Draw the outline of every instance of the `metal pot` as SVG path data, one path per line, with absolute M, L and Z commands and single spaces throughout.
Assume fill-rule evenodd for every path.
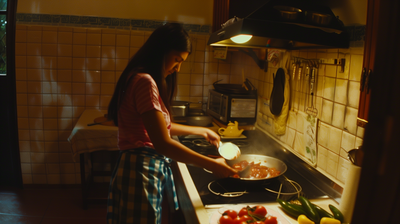
M 320 13 L 316 12 L 312 12 L 308 11 L 307 13 L 306 11 L 306 21 L 317 25 L 323 25 L 325 26 L 330 24 L 332 17 L 330 14 Z
M 261 165 L 266 166 L 270 168 L 274 168 L 281 172 L 280 173 L 279 175 L 274 177 L 258 178 L 234 178 L 243 181 L 262 181 L 271 179 L 276 178 L 282 175 L 286 172 L 287 168 L 287 165 L 282 161 L 276 158 L 271 157 L 269 156 L 253 154 L 242 154 L 238 159 L 234 160 L 228 160 L 226 161 L 228 165 L 232 166 L 232 165 L 241 162 L 239 161 L 247 160 L 248 162 L 261 163 Z
M 280 17 L 284 20 L 288 21 L 292 21 L 297 20 L 298 16 L 302 13 L 302 10 L 298 8 L 287 6 L 281 5 L 277 5 L 279 6 L 274 6 L 274 9 L 279 11 L 280 15 Z
M 201 126 L 205 127 L 210 125 L 212 122 L 212 117 L 211 117 L 207 115 L 202 115 L 198 116 L 190 116 L 186 117 L 187 124 L 195 126 Z
M 187 116 L 189 113 L 190 102 L 184 101 L 173 101 L 171 106 L 172 114 L 173 116 L 180 117 L 182 116 L 183 117 Z

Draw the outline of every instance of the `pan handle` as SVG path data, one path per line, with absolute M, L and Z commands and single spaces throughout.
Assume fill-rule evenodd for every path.
M 223 80 L 224 79 L 221 79 L 216 81 L 212 84 L 214 85 Z
M 251 90 L 255 90 L 256 88 L 255 87 L 248 78 L 246 78 L 246 82 L 251 86 Z

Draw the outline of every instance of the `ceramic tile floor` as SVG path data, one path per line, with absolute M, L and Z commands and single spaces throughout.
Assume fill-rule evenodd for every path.
M 34 188 L 26 187 L 23 189 L 0 188 L 0 224 L 68 224 L 72 223 L 77 224 L 99 224 L 106 223 L 106 203 L 89 204 L 88 209 L 84 210 L 82 206 L 81 190 L 79 187 L 45 188 Z

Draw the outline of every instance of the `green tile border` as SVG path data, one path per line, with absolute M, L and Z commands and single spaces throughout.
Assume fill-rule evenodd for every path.
M 147 20 L 131 19 L 127 19 L 104 17 L 85 16 L 65 15 L 37 14 L 19 13 L 17 12 L 16 17 L 17 24 L 41 25 L 64 26 L 83 27 L 106 28 L 114 29 L 137 30 L 152 30 L 156 28 L 166 21 Z M 209 34 L 211 31 L 211 25 L 183 24 L 184 28 L 189 32 Z
M 41 25 L 63 26 L 84 27 L 107 28 L 113 29 L 136 30 L 153 30 L 165 22 L 166 21 L 131 19 L 127 19 L 104 17 L 83 16 L 67 15 L 36 14 L 17 13 L 16 18 L 18 24 Z M 350 26 L 344 27 L 349 34 L 350 45 L 355 46 L 363 46 L 365 35 L 365 25 L 359 25 L 355 26 Z M 183 24 L 184 28 L 189 32 L 204 34 L 211 34 L 211 25 Z

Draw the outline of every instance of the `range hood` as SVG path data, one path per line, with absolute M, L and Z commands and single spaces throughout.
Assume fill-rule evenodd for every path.
M 349 48 L 349 36 L 345 29 L 343 24 L 333 13 L 329 7 L 318 5 L 306 0 L 269 0 L 264 4 L 249 15 L 242 19 L 230 19 L 223 28 L 211 34 L 207 45 L 216 46 L 220 46 L 250 48 L 274 48 L 292 50 L 298 49 L 335 48 Z M 231 38 L 243 34 L 252 36 L 250 40 L 244 43 L 237 43 L 231 40 Z

